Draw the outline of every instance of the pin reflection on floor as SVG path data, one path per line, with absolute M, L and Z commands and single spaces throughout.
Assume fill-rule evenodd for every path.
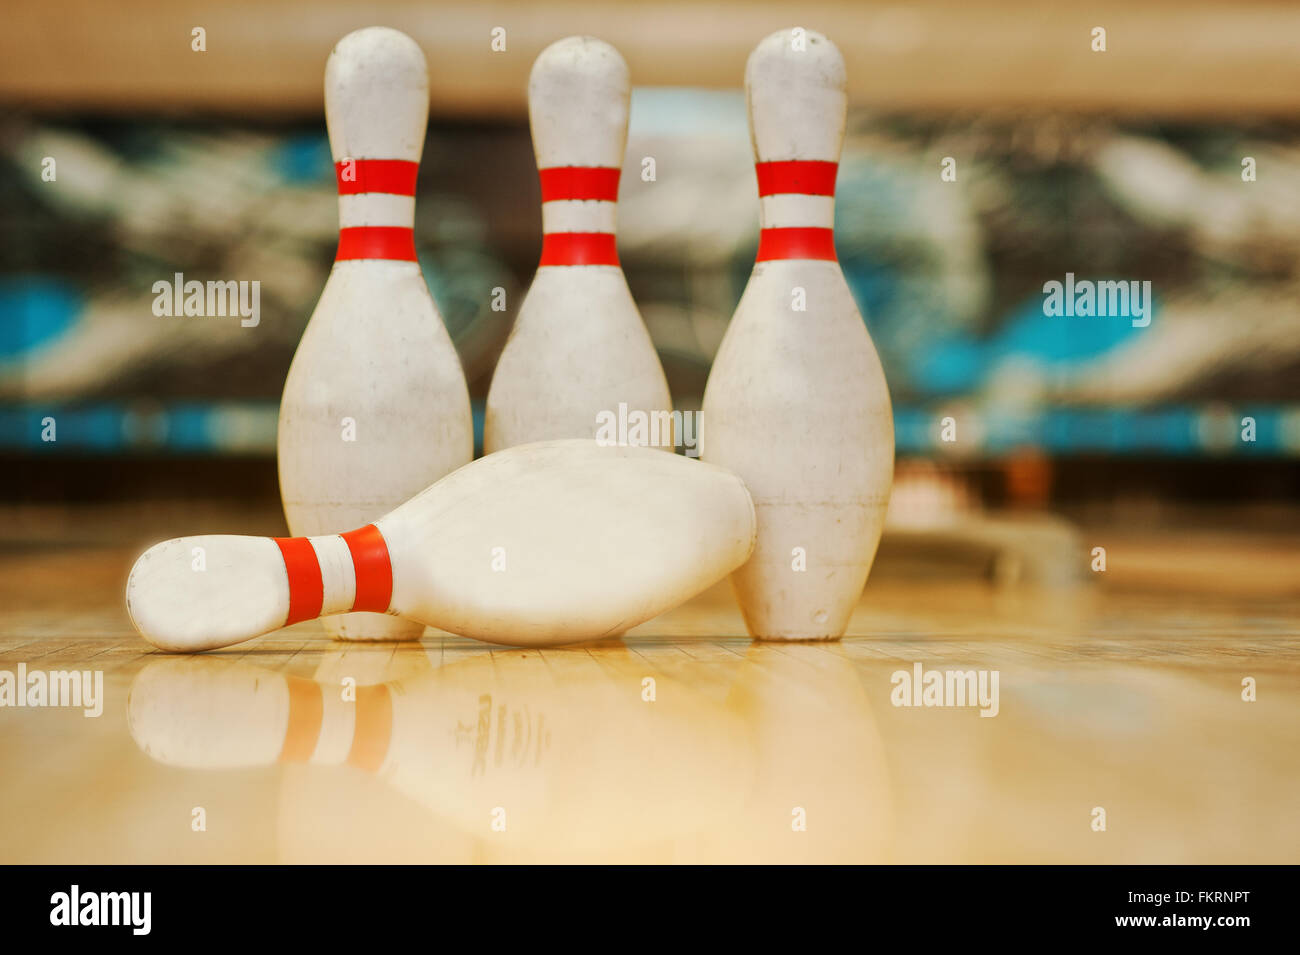
M 438 666 L 414 645 L 389 656 L 347 649 L 326 656 L 313 681 L 209 657 L 158 660 L 141 670 L 129 692 L 128 721 L 136 744 L 155 761 L 180 768 L 220 770 L 285 763 L 279 830 L 282 861 L 361 861 L 379 845 L 409 861 L 583 860 L 672 861 L 879 860 L 891 817 L 883 752 L 855 667 L 835 648 L 753 646 L 717 667 L 716 682 L 686 685 L 618 643 L 587 650 L 476 652 Z M 341 784 L 349 795 L 346 808 L 337 800 Z

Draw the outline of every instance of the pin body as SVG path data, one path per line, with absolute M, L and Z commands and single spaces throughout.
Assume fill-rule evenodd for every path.
M 539 267 L 496 368 L 487 400 L 484 443 L 488 453 L 521 443 L 562 438 L 596 437 L 601 414 L 618 415 L 620 403 L 647 415 L 671 412 L 671 401 L 662 367 L 634 302 L 618 259 L 615 240 L 617 191 L 626 143 L 630 86 L 626 63 L 614 48 L 591 37 L 571 37 L 551 45 L 539 55 L 529 79 L 530 120 L 542 187 L 543 249 Z M 672 437 L 661 438 L 661 446 L 672 448 Z
M 413 248 L 414 188 L 427 120 L 427 75 L 423 54 L 409 37 L 388 28 L 368 28 L 348 35 L 334 48 L 325 71 L 327 121 L 340 192 L 340 242 L 337 258 L 290 368 L 280 408 L 278 455 L 281 492 L 290 531 L 296 535 L 321 535 L 362 525 L 384 514 L 473 457 L 473 435 L 467 388 L 458 357 L 426 286 Z M 371 613 L 348 613 L 323 620 L 330 633 L 346 639 L 414 639 L 424 630 L 421 624 Z
M 344 534 L 279 539 L 225 536 L 177 538 L 154 546 L 137 560 L 127 584 L 127 606 L 134 625 L 147 640 L 163 649 L 190 652 L 228 645 L 303 620 L 353 609 L 386 612 L 487 641 L 522 646 L 554 645 L 616 634 L 665 611 L 726 576 L 751 554 L 755 529 L 754 507 L 741 479 L 727 470 L 649 448 L 605 447 L 584 439 L 537 443 L 504 450 L 463 467 L 372 524 Z M 203 551 L 203 570 L 196 570 L 196 549 Z
M 788 640 L 832 639 L 843 635 L 871 567 L 883 525 L 893 471 L 892 411 L 882 367 L 834 254 L 833 188 L 845 123 L 844 67 L 839 51 L 823 37 L 809 32 L 801 50 L 788 30 L 764 39 L 748 60 L 746 86 L 758 174 L 762 224 L 758 260 L 710 372 L 702 407 L 701 458 L 738 472 L 751 491 L 757 512 L 758 536 L 754 557 L 733 575 L 733 584 L 749 631 L 758 638 Z

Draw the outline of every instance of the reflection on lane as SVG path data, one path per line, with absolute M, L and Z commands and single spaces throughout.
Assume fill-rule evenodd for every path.
M 307 765 L 286 768 L 280 855 L 317 861 L 359 856 L 347 848 L 361 838 L 387 849 L 365 857 L 454 861 L 531 859 L 760 860 L 877 860 L 888 832 L 889 805 L 882 750 L 857 672 L 838 647 L 752 645 L 709 668 L 711 680 L 691 668 L 689 684 L 673 675 L 672 658 L 642 657 L 618 643 L 581 650 L 482 652 L 440 666 L 420 650 L 347 649 L 326 657 L 313 681 L 202 655 L 154 661 L 138 674 L 127 701 L 130 732 L 141 749 L 157 762 L 187 769 L 227 769 L 283 763 Z M 376 793 L 376 776 L 421 808 Z

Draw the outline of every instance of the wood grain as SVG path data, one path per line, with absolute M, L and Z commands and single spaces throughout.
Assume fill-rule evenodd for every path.
M 0 772 L 19 783 L 0 788 L 0 859 L 6 862 L 577 861 L 1195 862 L 1295 863 L 1300 855 L 1300 596 L 1291 588 L 1257 586 L 1258 570 L 1276 557 L 1249 533 L 1145 534 L 1129 530 L 1134 580 L 1117 558 L 1108 578 L 1066 588 L 998 587 L 972 574 L 914 579 L 882 567 L 869 583 L 843 642 L 811 645 L 751 643 L 725 584 L 611 642 L 539 651 L 502 649 L 430 631 L 420 644 L 374 645 L 333 643 L 315 621 L 222 652 L 187 658 L 154 653 L 129 629 L 119 589 L 134 550 L 84 544 L 0 548 L 0 671 L 90 669 L 103 672 L 105 704 L 98 719 L 72 709 L 0 707 Z M 370 727 L 357 745 L 386 759 L 377 773 L 348 763 L 348 745 L 305 761 L 202 769 L 217 745 L 236 754 L 264 751 L 275 720 L 249 721 L 254 701 L 290 683 Z M 997 670 L 999 715 L 982 719 L 974 709 L 892 706 L 893 674 L 922 669 Z M 377 695 L 391 701 L 388 735 L 361 709 Z M 337 702 L 346 676 L 374 689 L 354 705 Z M 1221 567 L 1217 587 L 1203 587 L 1202 564 Z M 1258 701 L 1242 702 L 1242 679 L 1256 680 Z M 189 746 L 190 767 L 167 762 L 178 746 Z M 1090 829 L 1094 807 L 1106 809 L 1107 831 Z M 191 830 L 193 808 L 206 809 L 207 831 Z M 490 827 L 497 806 L 506 811 L 506 832 Z M 808 830 L 790 830 L 802 810 Z

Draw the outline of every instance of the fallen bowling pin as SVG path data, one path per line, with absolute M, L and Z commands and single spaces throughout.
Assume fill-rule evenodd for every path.
M 153 546 L 136 561 L 127 583 L 126 602 L 132 622 L 147 641 L 167 651 L 190 652 L 219 648 L 317 616 L 361 610 L 393 614 L 484 641 L 523 646 L 555 645 L 614 635 L 672 608 L 726 576 L 750 557 L 756 529 L 753 505 L 741 479 L 725 469 L 649 448 L 598 445 L 592 439 L 567 439 L 520 446 L 489 455 L 450 474 L 372 524 L 344 534 L 288 538 L 205 536 L 177 538 Z

